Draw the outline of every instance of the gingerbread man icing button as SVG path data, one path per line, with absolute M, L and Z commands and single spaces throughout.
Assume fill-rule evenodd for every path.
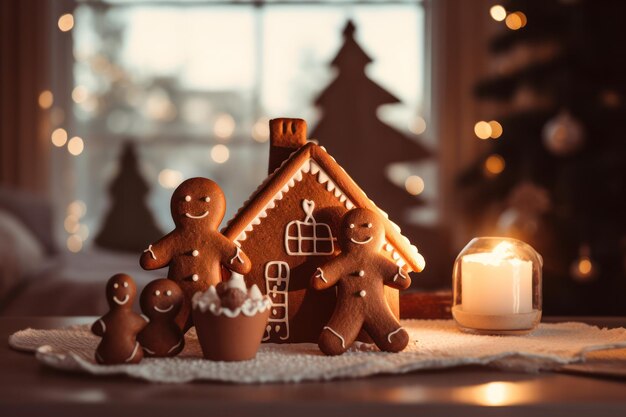
M 335 311 L 327 324 L 323 329 L 318 342 L 320 348 L 326 355 L 337 355 L 345 352 L 356 339 L 361 329 L 365 330 L 382 351 L 397 352 L 403 350 L 409 342 L 409 336 L 394 316 L 385 299 L 384 292 L 384 285 L 399 289 L 409 288 L 411 281 L 407 272 L 383 255 L 381 250 L 385 237 L 384 227 L 380 216 L 372 210 L 357 208 L 346 213 L 342 219 L 339 238 L 340 255 L 318 268 L 311 279 L 311 286 L 318 291 L 337 285 L 337 299 Z
M 142 292 L 140 298 L 140 303 L 142 311 L 149 321 L 147 325 L 138 335 L 138 340 L 147 356 L 162 357 L 175 356 L 184 349 L 184 337 L 175 320 L 183 302 L 183 293 L 179 286 L 171 280 L 165 279 L 159 279 L 149 283 Z
M 141 256 L 140 263 L 144 269 L 152 270 L 169 266 L 168 277 L 179 285 L 184 295 L 183 304 L 176 318 L 179 327 L 185 331 L 192 326 L 191 315 L 191 299 L 196 292 L 204 291 L 211 285 L 215 285 L 221 281 L 221 266 L 238 273 L 245 274 L 251 270 L 250 261 L 243 251 L 233 242 L 222 235 L 217 229 L 223 218 L 226 208 L 225 196 L 219 186 L 208 178 L 192 178 L 183 182 L 173 193 L 170 206 L 171 212 L 176 228 L 158 241 L 149 245 Z
M 131 310 L 136 294 L 136 286 L 132 278 L 125 274 L 116 274 L 109 279 L 106 286 L 106 296 L 110 311 L 96 321 L 91 327 L 92 333 L 102 338 L 96 349 L 95 356 L 97 362 L 101 364 L 121 364 L 138 363 L 143 359 L 143 352 L 136 338 L 138 333 L 146 326 L 146 321 Z

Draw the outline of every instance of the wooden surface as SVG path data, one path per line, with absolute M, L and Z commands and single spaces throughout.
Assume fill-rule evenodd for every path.
M 382 376 L 371 378 L 320 383 L 250 385 L 232 385 L 212 383 L 198 383 L 183 385 L 152 384 L 123 377 L 98 378 L 77 374 L 62 373 L 42 366 L 29 354 L 16 352 L 8 348 L 6 341 L 10 333 L 27 327 L 48 328 L 91 322 L 93 318 L 0 318 L 0 336 L 5 341 L 0 351 L 0 416 L 73 416 L 88 417 L 128 415 L 157 417 L 162 416 L 174 417 L 198 415 L 215 416 L 325 416 L 455 416 L 525 415 L 542 416 L 626 416 L 626 379 L 604 379 L 553 373 L 529 374 L 506 372 L 474 367 L 415 373 L 402 376 Z M 599 318 L 588 322 L 611 327 L 626 324 L 626 319 Z

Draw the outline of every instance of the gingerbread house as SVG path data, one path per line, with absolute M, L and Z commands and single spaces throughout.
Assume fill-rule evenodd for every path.
M 404 266 L 410 271 L 420 272 L 424 267 L 424 259 L 383 211 L 378 208 L 325 149 L 306 139 L 306 121 L 299 119 L 275 119 L 270 122 L 270 144 L 269 175 L 223 230 L 224 235 L 239 244 L 251 260 L 253 267 L 246 279 L 248 285 L 255 284 L 271 296 L 273 307 L 264 340 L 271 342 L 316 342 L 322 329 L 333 312 L 336 294 L 335 289 L 319 292 L 307 288 L 316 268 L 338 254 L 336 238 L 341 216 L 352 207 L 363 207 L 378 211 L 385 219 L 385 238 L 384 253 L 400 266 Z M 387 300 L 394 314 L 399 315 L 398 291 L 385 286 Z

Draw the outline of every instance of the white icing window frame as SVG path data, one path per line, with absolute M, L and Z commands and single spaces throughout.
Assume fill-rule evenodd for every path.
M 315 204 L 313 200 L 304 199 L 302 202 L 302 207 L 306 215 L 304 221 L 296 220 L 289 222 L 285 228 L 284 237 L 284 244 L 286 253 L 291 256 L 321 256 L 332 255 L 334 252 L 336 239 L 333 235 L 330 226 L 325 223 L 317 223 L 313 215 Z M 319 241 L 324 242 L 330 242 L 330 250 L 321 252 L 317 250 Z M 302 226 L 312 227 L 313 233 L 312 237 L 302 237 Z M 305 240 L 313 242 L 313 251 L 302 251 L 302 244 Z M 328 234 L 322 238 L 317 236 L 317 227 L 322 227 Z M 289 243 L 297 241 L 297 251 L 290 250 Z M 289 232 L 296 227 L 297 235 L 293 237 Z

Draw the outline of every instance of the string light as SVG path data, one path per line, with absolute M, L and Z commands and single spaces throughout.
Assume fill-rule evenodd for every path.
M 86 205 L 83 201 L 79 200 L 75 200 L 69 204 L 67 208 L 67 212 L 68 216 L 72 215 L 79 218 L 83 217 L 86 213 L 87 209 Z
M 227 139 L 231 137 L 234 132 L 236 125 L 234 118 L 230 114 L 222 113 L 217 116 L 214 126 L 214 134 L 220 139 Z
M 485 160 L 484 167 L 485 171 L 487 175 L 497 175 L 503 172 L 505 168 L 505 161 L 503 157 L 497 154 L 492 154 Z
M 84 148 L 84 143 L 81 137 L 75 136 L 70 139 L 67 146 L 68 150 L 69 153 L 75 156 L 79 155 L 83 152 Z
M 67 141 L 68 137 L 67 132 L 62 128 L 57 128 L 52 132 L 51 136 L 51 140 L 54 146 L 61 147 L 65 145 Z
M 68 13 L 63 15 L 59 17 L 58 22 L 58 28 L 63 32 L 67 32 L 71 30 L 74 26 L 74 18 L 72 14 Z
M 420 194 L 424 191 L 425 185 L 424 180 L 420 176 L 414 175 L 410 175 L 405 181 L 405 188 L 408 193 L 416 196 Z
M 256 141 L 261 143 L 268 142 L 270 133 L 269 124 L 269 118 L 265 117 L 260 117 L 253 126 L 252 131 L 252 138 Z
M 64 223 L 64 227 L 67 232 L 71 234 L 78 232 L 80 225 L 78 216 L 74 215 L 75 214 L 70 214 L 65 218 Z
M 490 126 L 491 132 L 490 136 L 492 139 L 496 139 L 500 137 L 503 133 L 503 129 L 500 123 L 494 120 L 488 122 L 489 126 Z
M 214 161 L 219 164 L 221 164 L 225 162 L 229 159 L 230 153 L 228 147 L 224 145 L 220 144 L 214 146 L 211 150 L 210 155 L 213 160 Z
M 177 187 L 183 180 L 183 176 L 181 172 L 176 170 L 170 169 L 163 169 L 158 176 L 158 181 L 160 185 L 164 188 L 169 189 L 173 189 Z
M 485 121 L 480 121 L 475 124 L 474 128 L 474 132 L 476 136 L 480 139 L 484 140 L 490 138 L 492 133 L 492 129 L 490 125 L 490 124 Z
M 49 90 L 44 90 L 39 94 L 38 101 L 39 106 L 43 109 L 48 109 L 53 105 L 54 99 L 53 93 Z
M 425 132 L 426 128 L 426 123 L 425 119 L 419 116 L 416 116 L 410 123 L 409 128 L 412 133 L 416 135 L 419 135 Z
M 495 5 L 490 8 L 490 14 L 493 19 L 498 22 L 503 21 L 506 17 L 506 11 L 504 7 L 500 5 Z

